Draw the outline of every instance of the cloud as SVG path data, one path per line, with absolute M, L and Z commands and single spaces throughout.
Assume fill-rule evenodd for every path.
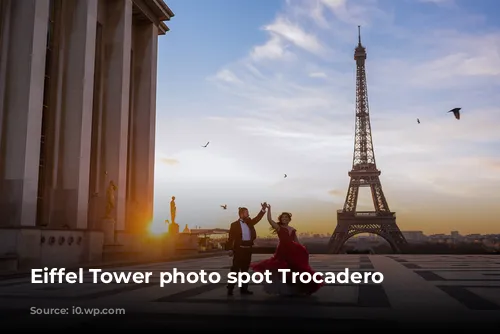
M 308 32 L 306 28 L 301 26 L 286 15 L 277 15 L 275 20 L 271 23 L 261 28 L 268 34 L 268 39 L 264 44 L 253 47 L 248 58 L 253 61 L 272 60 L 290 61 L 297 60 L 297 52 L 303 52 L 324 58 L 332 55 L 332 50 L 313 33 Z M 318 22 L 325 19 L 318 17 Z
M 447 4 L 453 4 L 455 3 L 454 0 L 419 0 L 420 2 L 425 3 L 431 3 L 440 5 Z
M 315 35 L 306 32 L 298 25 L 293 23 L 286 18 L 282 17 L 278 17 L 273 23 L 264 27 L 264 30 L 271 34 L 271 41 L 276 40 L 277 36 L 278 36 L 300 48 L 308 52 L 315 54 L 324 54 L 325 48 L 320 42 Z
M 447 43 L 453 51 L 445 53 L 440 57 L 418 65 L 411 70 L 411 84 L 426 86 L 430 88 L 435 87 L 438 85 L 452 87 L 463 86 L 465 82 L 459 82 L 462 80 L 472 80 L 472 85 L 477 84 L 476 78 L 483 79 L 494 78 L 498 84 L 500 77 L 500 35 L 475 36 L 453 36 L 458 39 Z
M 158 180 L 173 192 L 186 188 L 186 197 L 205 192 L 213 196 L 208 213 L 224 201 L 231 207 L 246 202 L 268 200 L 285 209 L 293 203 L 304 221 L 314 216 L 316 226 L 324 225 L 325 231 L 333 230 L 335 210 L 340 209 L 348 186 L 354 146 L 355 98 L 355 63 L 352 58 L 357 39 L 357 24 L 363 24 L 363 43 L 368 49 L 367 70 L 370 112 L 375 153 L 384 191 L 391 208 L 402 214 L 397 216 L 403 229 L 420 229 L 423 221 L 430 230 L 470 229 L 471 212 L 493 212 L 500 195 L 495 189 L 500 181 L 498 160 L 500 109 L 500 32 L 475 25 L 473 30 L 466 24 L 421 25 L 418 30 L 405 24 L 405 18 L 393 19 L 399 2 L 384 3 L 368 0 L 290 1 L 262 31 L 268 38 L 263 44 L 252 47 L 247 55 L 223 66 L 209 78 L 210 100 L 202 101 L 196 109 L 208 110 L 204 117 L 159 121 L 158 126 L 168 126 L 171 131 L 158 134 L 158 141 L 180 143 L 175 147 L 167 148 L 164 153 L 182 159 L 183 167 L 168 175 L 160 169 Z M 462 119 L 458 121 L 445 112 L 454 107 L 463 107 Z M 212 141 L 210 151 L 195 150 L 207 137 Z M 493 222 L 493 215 L 481 218 L 485 230 Z M 369 195 L 359 201 L 366 206 L 371 201 Z M 434 214 L 422 212 L 422 208 L 429 208 Z M 461 207 L 461 214 L 452 212 Z M 283 180 L 284 172 L 290 176 Z
M 348 36 L 350 35 L 348 31 L 358 25 L 365 27 L 375 24 L 383 26 L 392 20 L 392 13 L 381 9 L 378 5 L 377 1 L 369 0 L 308 0 L 291 2 L 288 12 L 296 18 L 307 15 L 313 23 L 318 27 L 329 30 L 330 34 L 337 38 L 343 35 Z
M 325 78 L 328 76 L 323 72 L 313 72 L 309 74 L 310 77 L 315 78 Z
M 250 55 L 251 58 L 255 60 L 272 59 L 272 60 L 279 59 L 291 59 L 295 56 L 293 54 L 286 50 L 287 46 L 279 36 L 273 35 L 265 44 L 256 46 L 253 49 Z
M 179 161 L 177 159 L 169 158 L 160 158 L 160 162 L 167 165 L 175 165 L 179 164 Z
M 336 189 L 331 189 L 333 190 L 329 190 L 328 193 L 330 195 L 336 197 L 336 196 L 340 196 L 344 195 L 345 191 L 343 191 Z
M 496 157 L 480 156 L 476 156 L 474 157 L 464 158 L 461 160 L 461 164 L 475 170 L 475 172 L 481 174 L 481 177 L 499 179 L 497 174 L 500 170 L 500 158 Z
M 220 70 L 222 71 L 217 72 L 213 79 L 218 80 L 229 83 L 241 83 L 241 82 L 236 76 L 233 72 L 227 69 Z

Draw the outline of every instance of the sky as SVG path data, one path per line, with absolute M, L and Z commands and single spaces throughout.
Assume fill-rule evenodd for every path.
M 181 227 L 226 228 L 236 219 L 238 206 L 248 207 L 252 216 L 257 214 L 263 201 L 270 203 L 274 217 L 283 211 L 293 212 L 292 225 L 301 232 L 332 233 L 336 225 L 336 211 L 343 206 L 347 191 L 354 147 L 355 79 L 354 49 L 357 43 L 357 26 L 361 24 L 361 39 L 367 51 L 366 64 L 370 113 L 377 167 L 381 170 L 381 183 L 391 211 L 396 212 L 398 225 L 402 231 L 423 231 L 427 234 L 448 233 L 454 229 L 462 233 L 500 233 L 500 75 L 500 3 L 494 0 L 256 0 L 167 0 L 175 15 L 168 24 L 171 30 L 159 39 L 155 184 L 155 225 L 169 218 L 170 196 L 176 196 L 177 222 Z M 362 187 L 357 210 L 373 210 L 369 189 Z M 268 234 L 268 222 L 264 219 L 256 228 L 260 237 Z M 447 110 L 462 107 L 462 120 L 456 120 Z

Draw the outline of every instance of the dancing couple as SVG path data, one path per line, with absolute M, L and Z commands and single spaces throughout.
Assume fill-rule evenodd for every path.
M 310 295 L 317 291 L 322 285 L 314 282 L 305 284 L 299 282 L 292 284 L 290 278 L 284 283 L 281 279 L 282 274 L 278 272 L 278 269 L 290 269 L 290 271 L 299 273 L 306 272 L 313 274 L 314 272 L 309 264 L 309 254 L 306 248 L 298 241 L 296 229 L 289 225 L 292 219 L 292 214 L 287 212 L 281 213 L 276 221 L 272 220 L 271 206 L 266 203 L 261 203 L 262 208 L 258 215 L 254 218 L 250 218 L 248 209 L 243 207 L 238 208 L 239 219 L 231 224 L 226 249 L 233 258 L 231 272 L 247 272 L 250 268 L 257 272 L 264 272 L 268 269 L 272 274 L 272 283 L 265 283 L 264 289 L 267 293 L 275 295 Z M 267 209 L 267 218 L 273 233 L 278 235 L 279 243 L 274 254 L 271 258 L 265 260 L 257 263 L 251 263 L 252 249 L 256 235 L 255 226 L 262 219 Z M 244 284 L 240 289 L 241 295 L 251 295 L 254 293 L 249 290 L 248 284 Z M 236 284 L 227 284 L 227 291 L 228 296 L 232 296 Z

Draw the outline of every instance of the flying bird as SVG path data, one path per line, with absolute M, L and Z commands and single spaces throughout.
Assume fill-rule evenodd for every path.
M 450 113 L 448 112 L 453 112 L 454 115 L 457 120 L 460 120 L 460 112 L 461 108 L 455 108 L 447 112 Z
M 287 174 L 284 174 L 284 178 L 287 178 Z
M 209 144 L 211 142 L 207 142 L 206 145 L 202 146 L 202 147 L 206 148 Z
M 227 209 L 227 205 L 225 204 L 226 205 L 221 205 L 221 209 L 222 207 L 225 211 Z
M 417 123 L 420 124 L 420 121 L 417 117 Z

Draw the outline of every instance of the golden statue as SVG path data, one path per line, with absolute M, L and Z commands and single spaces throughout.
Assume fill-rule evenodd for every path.
M 115 192 L 117 188 L 113 181 L 110 181 L 106 191 L 107 202 L 106 205 L 106 213 L 105 218 L 112 218 L 111 214 L 113 210 L 115 207 L 116 200 L 115 199 Z
M 171 222 L 171 223 L 175 224 L 176 212 L 175 196 L 172 196 L 172 199 L 170 203 Z

